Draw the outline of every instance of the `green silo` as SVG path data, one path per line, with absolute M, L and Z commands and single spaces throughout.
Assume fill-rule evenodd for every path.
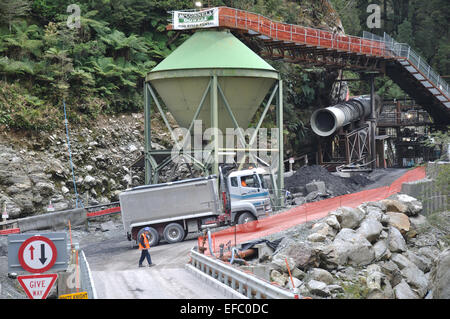
M 236 126 L 247 129 L 256 112 L 271 89 L 273 89 L 272 96 L 276 96 L 280 132 L 282 132 L 282 83 L 278 72 L 271 66 L 228 31 L 206 30 L 200 30 L 195 33 L 171 54 L 154 68 L 146 77 L 145 91 L 146 103 L 146 116 L 151 116 L 151 99 L 159 108 L 162 100 L 181 128 L 190 129 L 193 120 L 202 120 L 204 128 L 219 128 L 224 135 L 227 128 L 236 128 Z M 146 183 L 150 183 L 151 175 L 150 169 L 155 170 L 157 165 L 151 159 L 151 128 L 147 124 L 146 131 Z M 215 159 L 212 166 L 211 173 L 217 173 L 217 163 Z M 217 143 L 213 152 L 216 157 L 219 151 Z M 280 134 L 281 142 L 281 160 L 282 158 L 282 134 Z M 148 117 L 145 122 L 149 124 Z

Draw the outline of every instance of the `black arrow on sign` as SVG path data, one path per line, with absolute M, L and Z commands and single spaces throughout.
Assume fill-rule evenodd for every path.
M 41 258 L 39 259 L 44 266 L 45 262 L 48 259 L 45 256 L 45 244 L 41 244 Z

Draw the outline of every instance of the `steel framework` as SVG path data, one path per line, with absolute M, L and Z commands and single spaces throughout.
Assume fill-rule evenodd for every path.
M 272 181 L 277 198 L 282 198 L 281 191 L 284 187 L 283 140 L 283 82 L 280 78 L 275 84 L 260 116 L 252 136 L 247 141 L 241 131 L 231 107 L 218 81 L 218 74 L 213 74 L 202 96 L 200 103 L 197 107 L 186 134 L 181 142 L 175 140 L 174 130 L 170 124 L 163 109 L 162 105 L 150 82 L 146 81 L 144 85 L 145 142 L 144 160 L 145 166 L 145 184 L 155 184 L 159 182 L 159 176 L 162 169 L 172 163 L 177 162 L 191 163 L 205 175 L 218 174 L 218 169 L 220 162 L 220 156 L 234 156 L 238 153 L 244 152 L 244 158 L 239 161 L 242 167 L 247 157 L 251 158 L 253 163 L 269 164 L 257 156 L 254 152 L 263 151 L 275 154 L 276 162 L 271 164 Z M 207 155 L 203 161 L 199 161 L 198 153 L 205 154 L 205 149 L 190 148 L 187 152 L 184 147 L 188 141 L 192 139 L 194 124 L 198 118 L 208 96 L 210 97 L 212 136 L 211 147 L 206 151 Z M 227 147 L 220 147 L 219 136 L 219 120 L 218 113 L 219 101 L 223 102 L 228 113 L 232 120 L 240 141 L 239 145 L 231 148 Z M 158 150 L 152 148 L 151 143 L 152 139 L 151 116 L 155 110 L 159 112 L 172 138 L 177 150 L 172 149 Z M 276 144 L 264 149 L 253 147 L 264 120 L 275 98 L 275 104 L 277 135 L 275 139 Z M 152 109 L 154 104 L 156 110 Z

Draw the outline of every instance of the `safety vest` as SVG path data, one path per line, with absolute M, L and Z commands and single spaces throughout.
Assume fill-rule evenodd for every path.
M 145 247 L 143 247 L 140 240 L 139 241 L 139 250 L 148 249 L 150 248 L 149 242 L 147 237 L 145 233 L 142 233 L 141 236 L 141 238 L 142 236 L 144 241 Z

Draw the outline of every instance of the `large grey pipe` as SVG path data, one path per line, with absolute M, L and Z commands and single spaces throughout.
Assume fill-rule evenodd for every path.
M 311 129 L 318 135 L 324 137 L 332 135 L 340 128 L 354 121 L 363 120 L 371 114 L 371 105 L 370 96 L 366 95 L 351 99 L 333 106 L 322 109 L 316 110 L 311 117 Z

